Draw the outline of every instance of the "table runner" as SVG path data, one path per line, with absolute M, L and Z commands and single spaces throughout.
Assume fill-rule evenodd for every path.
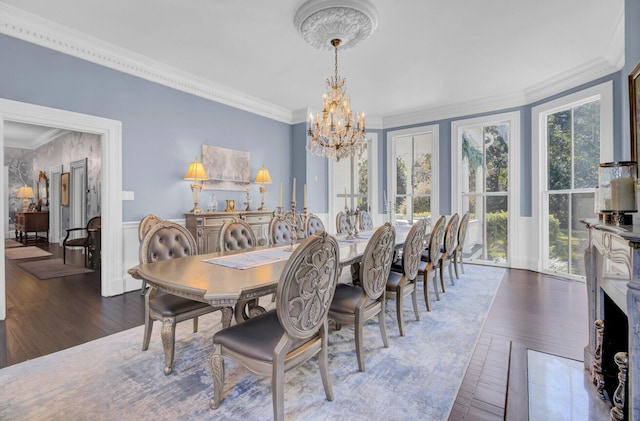
M 283 246 L 281 247 L 276 247 L 259 250 L 248 251 L 243 253 L 217 257 L 203 260 L 203 262 L 219 265 L 242 270 L 286 260 L 290 257 L 292 252 L 287 250 L 291 246 Z M 295 244 L 294 248 L 298 246 Z

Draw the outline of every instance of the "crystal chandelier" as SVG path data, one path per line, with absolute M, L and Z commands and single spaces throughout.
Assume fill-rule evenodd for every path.
M 306 147 L 307 151 L 322 157 L 333 159 L 337 161 L 343 158 L 353 156 L 361 156 L 366 149 L 365 132 L 365 117 L 364 112 L 354 116 L 351 109 L 351 101 L 346 91 L 346 80 L 338 75 L 338 50 L 341 40 L 336 38 L 331 40 L 331 44 L 334 48 L 335 58 L 335 74 L 327 80 L 327 91 L 323 97 L 322 115 L 316 114 L 314 124 L 314 117 L 310 113 L 308 134 L 311 138 Z

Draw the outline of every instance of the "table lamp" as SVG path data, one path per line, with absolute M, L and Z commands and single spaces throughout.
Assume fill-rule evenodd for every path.
M 18 192 L 17 197 L 23 199 L 23 210 L 24 212 L 28 211 L 29 205 L 31 201 L 29 200 L 35 197 L 34 192 L 32 187 L 28 186 L 23 186 L 21 187 L 20 187 Z
M 183 180 L 191 181 L 195 181 L 191 185 L 192 195 L 193 193 L 194 208 L 189 212 L 194 213 L 201 213 L 202 211 L 198 206 L 199 199 L 199 195 L 202 188 L 202 181 L 208 179 L 203 163 L 199 162 L 197 155 L 194 160 L 190 165 L 186 174 Z
M 265 184 L 271 184 L 272 182 L 269 172 L 265 167 L 264 163 L 260 169 L 259 169 L 254 182 L 260 184 L 261 202 L 261 207 L 257 210 L 266 210 L 265 203 L 265 197 L 266 189 Z

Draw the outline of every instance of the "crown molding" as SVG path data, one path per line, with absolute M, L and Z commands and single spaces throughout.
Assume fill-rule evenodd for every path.
M 126 50 L 32 14 L 0 3 L 0 32 L 10 36 L 150 81 L 287 124 L 297 124 L 307 120 L 308 109 L 292 111 L 184 72 L 172 67 Z M 527 88 L 523 91 L 510 94 L 415 110 L 393 115 L 378 117 L 367 117 L 367 127 L 373 129 L 386 129 L 417 124 L 423 124 L 440 120 L 503 110 L 526 105 L 539 101 L 618 71 L 624 67 L 624 15 L 622 11 L 610 36 L 607 56 L 595 59 Z
M 615 44 L 611 42 L 610 57 L 615 61 L 611 62 L 604 58 L 596 58 L 537 84 L 532 85 L 521 92 L 516 92 L 509 94 L 448 105 L 422 109 L 385 117 L 382 119 L 384 129 L 434 122 L 440 120 L 510 109 L 527 105 L 549 98 L 555 95 L 619 71 L 624 65 L 624 43 Z
M 0 3 L 0 32 L 7 35 L 131 75 L 236 108 L 291 125 L 292 117 L 290 111 L 245 94 L 211 82 L 164 64 L 126 50 L 32 14 Z

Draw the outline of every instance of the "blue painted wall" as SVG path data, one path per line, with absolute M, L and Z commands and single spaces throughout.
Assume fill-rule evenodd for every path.
M 269 186 L 265 205 L 274 210 L 278 200 L 280 179 L 286 183 L 291 180 L 291 126 L 132 76 L 4 35 L 0 35 L 0 55 L 4 58 L 0 67 L 0 97 L 8 99 L 118 120 L 122 122 L 123 178 L 123 190 L 135 192 L 135 201 L 123 201 L 123 221 L 137 221 L 150 211 L 166 218 L 181 218 L 193 205 L 189 184 L 183 178 L 190 162 L 201 153 L 201 144 L 251 151 L 251 176 L 253 180 L 261 164 L 266 164 L 278 189 Z M 244 202 L 245 192 L 220 191 L 216 193 L 219 209 L 226 199 L 235 199 L 240 203 Z M 251 184 L 251 193 L 255 209 L 259 205 L 260 197 L 257 185 Z M 290 201 L 291 189 L 285 189 L 285 202 Z M 207 194 L 201 199 L 205 207 Z
M 306 153 L 306 123 L 289 125 L 198 97 L 0 34 L 0 53 L 4 58 L 0 67 L 0 97 L 118 120 L 123 122 L 123 190 L 135 192 L 135 200 L 123 202 L 123 221 L 136 221 L 151 211 L 167 218 L 179 218 L 193 205 L 188 183 L 182 179 L 190 161 L 200 153 L 202 144 L 251 151 L 251 177 L 255 177 L 258 168 L 264 163 L 271 173 L 273 184 L 268 187 L 266 202 L 267 208 L 274 209 L 278 202 L 280 183 L 283 182 L 283 203 L 286 209 L 290 205 L 292 177 L 296 177 L 298 208 L 302 208 L 303 185 L 307 182 L 309 208 L 316 213 L 327 212 L 327 161 Z M 531 108 L 538 104 L 608 80 L 614 81 L 614 159 L 629 159 L 629 105 L 627 85 L 627 76 L 640 59 L 640 3 L 636 0 L 625 0 L 625 66 L 621 71 L 539 102 L 515 109 L 497 110 L 488 113 L 458 117 L 454 120 L 518 110 L 521 116 L 520 209 L 521 216 L 530 216 L 536 199 L 532 197 L 531 186 L 532 171 L 530 158 L 533 144 L 531 137 Z M 451 123 L 454 119 L 377 130 L 379 142 L 379 198 L 387 187 L 386 137 L 387 131 L 438 123 L 440 134 L 440 213 L 450 213 Z M 219 208 L 225 199 L 245 200 L 244 192 L 216 192 Z M 251 184 L 251 193 L 255 208 L 259 202 L 258 186 Z M 380 200 L 379 212 L 384 209 Z

